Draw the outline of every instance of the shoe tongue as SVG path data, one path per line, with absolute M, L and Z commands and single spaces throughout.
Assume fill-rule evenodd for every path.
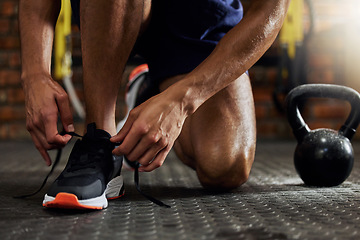
M 84 137 L 95 138 L 107 138 L 107 139 L 111 138 L 111 135 L 107 132 L 101 129 L 96 129 L 96 125 L 95 123 L 91 123 L 87 125 L 87 131 Z

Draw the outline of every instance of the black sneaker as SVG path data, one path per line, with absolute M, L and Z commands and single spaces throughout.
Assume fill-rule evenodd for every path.
M 43 201 L 43 206 L 51 208 L 91 209 L 102 209 L 107 207 L 108 203 L 107 199 L 114 199 L 123 196 L 124 192 L 124 188 L 123 179 L 121 175 L 121 169 L 123 160 L 123 156 L 116 156 L 111 153 L 115 146 L 110 140 L 111 135 L 104 130 L 96 129 L 95 123 L 87 125 L 87 132 L 84 137 L 76 142 L 71 153 L 67 164 L 64 170 L 51 186 Z

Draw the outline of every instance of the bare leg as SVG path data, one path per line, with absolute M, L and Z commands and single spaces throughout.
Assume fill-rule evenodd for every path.
M 116 101 L 124 68 L 138 35 L 143 23 L 147 22 L 150 14 L 150 0 L 130 0 L 118 1 L 114 0 L 102 1 L 87 0 L 81 2 L 80 6 L 81 26 L 81 33 L 83 64 L 84 87 L 86 110 L 86 123 L 95 122 L 98 128 L 106 130 L 112 135 L 116 134 L 115 121 L 115 111 Z
M 183 162 L 196 169 L 199 179 L 204 186 L 214 188 L 233 188 L 239 186 L 247 180 L 254 158 L 256 135 L 253 99 L 250 84 L 247 74 L 243 76 L 207 101 L 191 116 L 186 120 L 182 132 L 175 144 L 175 150 Z M 128 57 L 141 29 L 148 21 L 150 14 L 150 0 L 126 1 L 90 1 L 81 1 L 80 7 L 85 99 L 86 107 L 86 123 L 96 122 L 98 128 L 104 129 L 112 135 L 116 134 L 115 121 L 115 106 L 122 75 Z M 162 90 L 179 79 L 174 78 L 166 81 L 160 86 Z
M 207 188 L 220 189 L 229 189 L 237 187 L 244 183 L 248 178 L 254 158 L 256 142 L 256 129 L 253 97 L 250 82 L 247 75 L 243 74 L 240 78 L 205 102 L 194 114 L 187 118 L 182 131 L 174 146 L 174 150 L 183 162 L 196 170 L 200 182 Z M 180 77 L 176 77 L 163 82 L 160 88 L 163 90 L 170 85 L 177 81 Z

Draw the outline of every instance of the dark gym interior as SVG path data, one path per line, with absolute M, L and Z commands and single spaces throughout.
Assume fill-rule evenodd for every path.
M 44 165 L 26 129 L 24 95 L 20 81 L 21 64 L 17 0 L 0 0 L 0 225 L 0 239 L 187 239 L 218 239 L 222 240 L 261 239 L 360 239 L 360 205 L 360 134 L 354 132 L 358 123 L 354 119 L 360 116 L 358 100 L 360 67 L 360 18 L 358 12 L 360 5 L 357 0 L 304 0 L 303 9 L 296 8 L 289 11 L 283 28 L 274 43 L 261 59 L 249 70 L 254 96 L 257 126 L 257 145 L 254 164 L 248 181 L 240 187 L 229 192 L 215 192 L 204 190 L 198 180 L 194 171 L 182 164 L 172 150 L 162 167 L 150 173 L 140 173 L 140 184 L 143 191 L 168 204 L 172 208 L 165 208 L 157 205 L 145 198 L 137 191 L 133 181 L 134 171 L 123 170 L 126 193 L 124 197 L 109 202 L 109 207 L 101 211 L 52 210 L 42 207 L 42 200 L 47 188 L 64 167 L 74 141 L 64 148 L 60 163 L 49 178 L 44 188 L 36 196 L 18 200 L 14 196 L 35 192 L 51 169 Z M 77 27 L 72 25 L 69 33 L 62 40 L 71 51 L 71 84 L 81 105 L 83 101 L 80 33 Z M 344 88 L 323 92 L 321 96 L 310 94 L 296 101 L 291 117 L 284 100 L 291 90 L 303 84 L 315 84 L 336 85 Z M 329 152 L 330 158 L 340 156 L 341 163 L 329 168 L 332 173 L 326 177 L 315 175 L 306 178 L 314 168 L 328 168 L 327 163 L 306 162 L 313 151 L 317 151 L 313 156 Z M 320 150 L 296 147 L 306 141 L 306 132 L 322 128 L 330 129 L 321 134 L 328 136 L 315 144 Z M 72 105 L 76 128 L 80 133 L 83 126 L 81 111 Z M 128 75 L 142 60 L 135 57 L 129 61 L 124 76 Z M 119 96 L 117 110 L 117 119 L 121 119 L 125 113 L 124 100 Z M 304 127 L 298 119 L 299 113 L 309 128 Z M 56 55 L 55 53 L 53 71 L 56 78 Z M 61 75 L 57 79 L 60 84 L 65 84 Z M 118 95 L 124 95 L 125 83 Z M 51 151 L 50 156 L 54 159 L 57 151 Z M 293 118 L 294 125 L 289 124 L 289 118 Z M 333 152 L 332 144 L 338 145 Z M 243 1 L 245 9 L 248 1 Z M 295 125 L 298 131 L 292 132 Z

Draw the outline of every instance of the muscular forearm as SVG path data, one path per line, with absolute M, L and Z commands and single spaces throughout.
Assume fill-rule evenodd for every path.
M 59 113 L 63 127 L 67 131 L 72 131 L 74 130 L 72 117 L 66 92 L 62 89 L 60 85 L 51 78 L 51 57 L 54 29 L 55 24 L 59 13 L 60 5 L 60 1 L 54 0 L 20 0 L 19 5 L 19 18 L 21 45 L 22 63 L 22 72 L 21 76 L 25 95 L 26 115 L 26 126 L 33 140 L 36 147 L 48 165 L 52 164 L 47 150 L 55 148 L 61 148 L 70 140 L 71 136 L 67 135 L 64 136 L 60 135 L 57 129 L 57 124 Z
M 21 44 L 22 66 L 22 78 L 23 80 L 32 75 L 41 74 L 50 74 L 52 45 L 53 41 L 54 28 L 59 12 L 61 2 L 56 0 L 19 0 L 19 21 Z
M 172 86 L 177 89 L 182 89 L 185 91 L 183 101 L 184 110 L 190 114 L 196 110 L 202 103 L 235 80 L 248 69 L 261 57 L 274 41 L 282 25 L 289 4 L 289 0 L 255 0 L 251 5 L 241 22 L 225 35 L 211 55 L 201 64 L 181 81 Z

